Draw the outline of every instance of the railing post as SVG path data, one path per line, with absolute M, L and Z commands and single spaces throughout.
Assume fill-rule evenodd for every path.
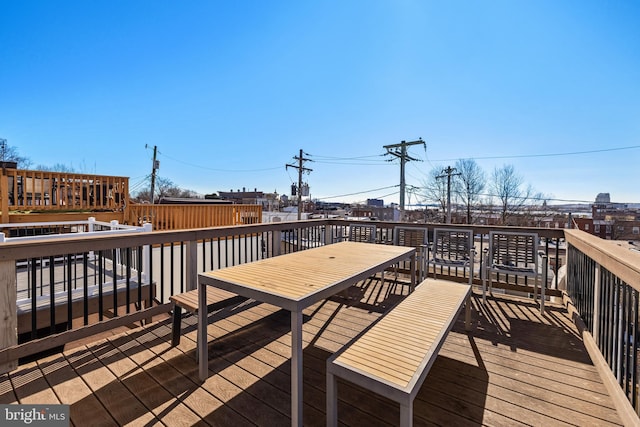
M 282 233 L 281 230 L 277 230 L 272 233 L 273 239 L 273 256 L 277 256 L 281 254 L 282 237 Z
M 142 251 L 142 279 L 145 283 L 149 281 L 150 275 L 150 257 L 152 253 L 151 248 L 151 244 L 147 245 L 144 245 Z M 152 227 L 153 228 L 151 223 L 143 223 L 143 232 L 153 232 Z
M 88 220 L 88 231 L 89 233 L 93 233 L 95 230 L 95 226 L 96 218 L 94 217 L 89 217 Z
M 188 241 L 186 249 L 186 282 L 186 291 L 197 289 L 197 241 Z
M 332 227 L 330 224 L 326 224 L 325 227 L 323 236 L 324 240 L 322 243 L 326 245 L 331 244 L 332 242 Z
M 0 349 L 2 349 L 17 345 L 17 307 L 16 303 L 17 297 L 17 290 L 15 260 L 0 261 L 0 264 L 0 295 L 0 319 L 3 319 L 0 328 Z M 0 374 L 12 371 L 18 367 L 18 361 L 14 360 L 5 364 L 0 365 Z M 4 242 L 4 233 L 0 233 L 3 240 Z
M 592 322 L 593 328 L 593 336 L 596 343 L 599 347 L 601 345 L 599 329 L 600 329 L 600 324 L 599 320 L 600 316 L 600 296 L 601 284 L 600 275 L 601 269 L 600 264 L 596 263 L 595 267 L 594 276 L 594 282 L 593 317 Z
M 121 265 L 121 256 L 120 252 L 121 251 L 116 248 L 115 253 L 116 253 L 116 257 L 113 261 L 114 268 L 114 272 L 116 271 L 115 269 L 116 267 Z M 118 227 L 118 223 L 119 224 L 117 220 L 111 220 L 110 223 L 110 229 L 115 231 Z M 114 273 L 114 285 L 116 281 L 115 275 Z

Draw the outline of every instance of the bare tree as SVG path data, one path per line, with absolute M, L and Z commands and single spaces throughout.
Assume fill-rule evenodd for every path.
M 456 162 L 455 167 L 459 174 L 458 178 L 455 182 L 455 190 L 465 206 L 466 212 L 467 224 L 472 224 L 472 209 L 480 203 L 481 195 L 485 188 L 486 182 L 485 174 L 474 159 L 461 159 Z
M 199 197 L 199 193 L 192 190 L 183 189 L 174 184 L 174 182 L 168 178 L 158 177 L 156 180 L 153 202 L 156 202 L 164 197 L 189 198 Z M 151 191 L 150 186 L 137 192 L 134 197 L 130 199 L 135 202 L 147 202 L 151 201 Z
M 55 163 L 54 165 L 50 166 L 43 165 L 41 164 L 37 165 L 35 169 L 41 171 L 59 172 L 66 173 L 74 173 L 76 172 L 73 166 L 68 166 L 64 164 L 60 163 Z
M 19 169 L 27 169 L 31 165 L 32 161 L 28 158 L 20 155 L 16 147 L 8 145 L 7 139 L 0 138 L 0 161 L 5 162 L 16 162 Z
M 438 179 L 443 169 L 436 167 L 430 171 L 429 176 L 426 181 L 423 182 L 424 193 L 423 195 L 426 200 L 433 203 L 437 203 L 440 207 L 443 213 L 443 222 L 445 222 L 447 202 L 447 187 L 446 180 Z
M 524 205 L 528 200 L 532 200 L 533 189 L 529 186 L 522 190 L 523 178 L 517 174 L 513 165 L 505 165 L 499 168 L 497 167 L 493 170 L 492 183 L 493 196 L 497 198 L 500 211 L 501 225 L 508 225 L 509 218 L 515 213 L 521 210 Z

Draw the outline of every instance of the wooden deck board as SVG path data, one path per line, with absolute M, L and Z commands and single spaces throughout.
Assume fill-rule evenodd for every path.
M 73 410 L 72 417 L 77 420 L 87 419 L 91 419 L 94 425 L 106 425 L 113 424 L 115 421 L 104 406 L 103 406 L 80 376 L 76 376 L 67 358 L 63 358 L 56 356 L 50 356 L 37 362 L 47 381 L 50 386 L 59 398 L 61 403 L 70 405 Z
M 70 403 L 73 425 L 81 425 L 90 412 L 104 424 L 164 425 L 273 426 L 290 425 L 290 318 L 287 312 L 267 304 L 256 304 L 249 301 L 240 307 L 211 314 L 208 328 L 210 377 L 203 383 L 199 382 L 195 357 L 196 317 L 187 315 L 183 321 L 183 339 L 178 347 L 170 347 L 171 325 L 168 319 L 82 346 L 21 366 L 13 373 L 0 375 L 0 403 Z M 476 293 L 473 298 L 473 322 L 476 327 L 470 337 L 465 333 L 463 320 L 457 320 L 414 403 L 415 425 L 499 426 L 536 425 L 620 425 L 620 419 L 566 312 L 550 305 L 545 316 L 540 316 L 537 306 L 526 300 L 506 297 L 489 298 L 487 306 L 481 307 Z M 353 293 L 359 295 L 358 302 L 338 297 L 320 302 L 304 311 L 303 341 L 304 353 L 304 425 L 324 426 L 326 358 L 377 319 L 395 300 L 397 295 L 375 280 L 362 282 Z M 400 409 L 394 402 L 341 381 L 339 388 L 339 419 L 345 426 L 396 425 Z M 406 294 L 406 287 L 398 286 L 396 292 Z

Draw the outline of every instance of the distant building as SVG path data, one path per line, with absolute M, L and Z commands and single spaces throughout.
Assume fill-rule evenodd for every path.
M 265 193 L 256 189 L 252 191 L 248 191 L 243 186 L 243 190 L 232 191 L 227 192 L 221 191 L 218 192 L 218 198 L 229 201 L 235 204 L 246 204 L 261 205 L 265 211 L 270 211 L 279 210 L 280 204 L 278 193 Z
M 399 210 L 394 207 L 390 207 L 366 206 L 356 206 L 351 208 L 351 216 L 359 218 L 368 218 L 373 220 L 388 221 L 399 221 L 400 219 Z
M 592 218 L 577 218 L 574 220 L 579 229 L 602 238 L 610 240 L 621 240 L 636 241 L 640 240 L 640 209 L 630 208 L 627 204 L 615 203 L 611 203 L 609 193 L 601 193 L 597 195 L 595 203 L 592 206 Z
M 610 193 L 599 193 L 596 197 L 595 203 L 598 204 L 607 204 L 611 203 L 610 198 Z
M 163 197 L 159 199 L 158 204 L 196 204 L 201 205 L 224 204 L 232 204 L 232 202 L 227 200 L 223 200 L 215 198 L 192 198 L 170 197 Z
M 264 193 L 255 189 L 252 191 L 246 191 L 246 188 L 242 187 L 244 189 L 235 191 L 231 190 L 229 192 L 219 191 L 218 194 L 221 199 L 227 200 L 231 201 L 236 204 L 260 204 L 258 201 L 264 199 Z

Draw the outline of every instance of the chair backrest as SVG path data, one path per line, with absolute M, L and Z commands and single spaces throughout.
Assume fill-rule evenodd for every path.
M 398 246 L 417 247 L 428 245 L 428 232 L 427 228 L 421 228 L 401 226 L 396 226 L 394 229 L 394 245 Z
M 376 226 L 373 224 L 364 225 L 366 224 L 349 224 L 349 234 L 348 239 L 349 241 L 371 243 L 375 243 L 376 239 Z
M 529 270 L 536 274 L 538 270 L 538 242 L 539 238 L 537 233 L 495 231 L 491 231 L 489 238 L 489 249 L 487 261 L 489 268 L 494 269 L 494 268 L 506 270 L 510 268 L 520 271 Z
M 472 262 L 474 246 L 473 245 L 473 231 L 469 229 L 441 228 L 435 228 L 434 233 L 433 242 L 431 246 L 431 258 L 432 262 L 442 262 L 446 263 L 455 262 Z

